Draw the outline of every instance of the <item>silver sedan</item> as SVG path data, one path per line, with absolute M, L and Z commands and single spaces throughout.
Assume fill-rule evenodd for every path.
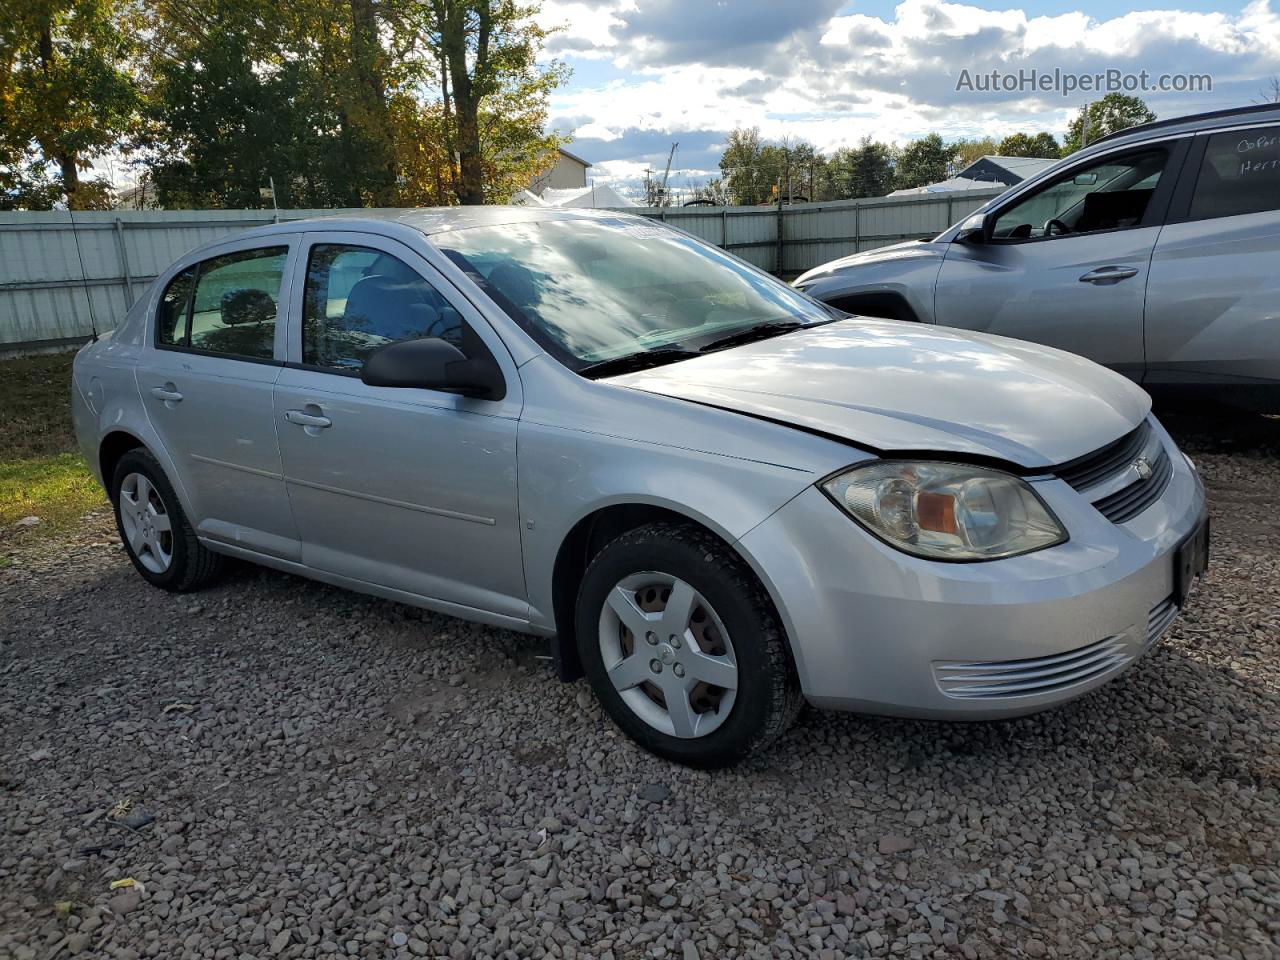
M 115 332 L 87 345 L 75 360 L 73 398 L 78 439 L 113 501 L 122 537 L 139 575 L 165 590 L 192 590 L 211 581 L 224 557 L 235 557 L 390 599 L 548 638 L 562 679 L 586 675 L 607 713 L 644 748 L 682 763 L 725 765 L 779 738 L 803 702 L 875 713 L 962 719 L 1020 715 L 1074 698 L 1117 676 L 1155 642 L 1177 613 L 1208 557 L 1205 499 L 1196 471 L 1149 412 L 1148 396 L 1123 378 L 1074 355 L 997 337 L 840 314 L 689 235 L 636 218 L 598 212 L 486 208 L 293 222 L 252 231 L 187 254 L 161 275 Z

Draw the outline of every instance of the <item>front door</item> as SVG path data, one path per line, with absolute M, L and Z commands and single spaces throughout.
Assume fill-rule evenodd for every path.
M 481 316 L 424 260 L 403 244 L 376 235 L 345 233 L 311 233 L 296 275 L 303 292 L 290 323 L 290 360 L 275 386 L 275 412 L 287 489 L 303 542 L 303 563 L 318 570 L 466 608 L 458 612 L 483 611 L 522 621 L 529 615 L 520 550 L 516 484 L 516 431 L 520 405 L 519 379 L 507 353 Z M 366 386 L 358 377 L 365 358 L 381 344 L 421 337 L 442 337 L 465 351 L 487 348 L 498 360 L 508 384 L 501 401 L 466 398 L 434 390 Z
M 300 547 L 283 481 L 273 405 L 273 386 L 283 367 L 283 323 L 276 325 L 288 299 L 289 253 L 299 240 L 289 236 L 269 245 L 235 244 L 177 274 L 164 289 L 152 326 L 153 344 L 147 363 L 138 366 L 138 385 L 149 419 L 174 463 L 193 515 L 189 518 L 202 537 L 293 561 L 300 560 Z
M 945 256 L 935 288 L 935 316 L 939 324 L 1024 339 L 1077 353 L 1140 381 L 1144 370 L 1143 313 L 1149 265 L 1182 147 L 1160 144 L 1099 160 L 1086 161 L 1052 179 L 1031 195 L 1014 198 L 1006 207 L 993 211 L 994 228 L 984 242 L 952 242 Z

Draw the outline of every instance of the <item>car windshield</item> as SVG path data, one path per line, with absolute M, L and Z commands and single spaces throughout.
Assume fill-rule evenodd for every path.
M 611 219 L 569 219 L 466 228 L 433 235 L 432 240 L 550 353 L 576 371 L 606 361 L 675 346 L 691 350 L 761 325 L 819 323 L 833 319 L 822 307 L 783 284 L 748 267 L 714 247 L 666 227 L 620 217 Z

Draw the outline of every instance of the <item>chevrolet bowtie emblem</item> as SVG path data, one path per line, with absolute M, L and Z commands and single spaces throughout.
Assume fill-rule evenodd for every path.
M 1153 470 L 1151 464 L 1145 456 L 1139 456 L 1132 464 L 1140 480 L 1148 479 L 1152 476 Z

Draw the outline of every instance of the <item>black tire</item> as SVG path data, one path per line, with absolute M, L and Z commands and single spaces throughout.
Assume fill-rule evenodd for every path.
M 135 448 L 125 453 L 117 463 L 111 482 L 111 496 L 118 532 L 134 567 L 143 578 L 156 587 L 174 592 L 196 591 L 210 582 L 220 573 L 223 558 L 202 545 L 185 514 L 171 484 L 157 460 L 144 448 Z M 171 562 L 161 573 L 148 568 L 130 544 L 121 515 L 121 487 L 132 473 L 147 477 L 170 520 L 170 544 Z
M 728 766 L 768 747 L 787 730 L 803 704 L 795 669 L 787 649 L 784 630 L 769 596 L 747 565 L 713 534 L 693 524 L 655 522 L 625 533 L 606 545 L 589 564 L 580 587 L 575 614 L 577 639 L 582 665 L 600 703 L 622 730 L 645 749 L 661 757 L 687 765 L 708 768 Z M 600 647 L 600 616 L 608 594 L 624 578 L 648 570 L 674 576 L 690 584 L 715 609 L 731 639 L 738 667 L 738 688 L 727 719 L 706 736 L 689 739 L 676 737 L 656 729 L 631 710 L 609 679 Z

